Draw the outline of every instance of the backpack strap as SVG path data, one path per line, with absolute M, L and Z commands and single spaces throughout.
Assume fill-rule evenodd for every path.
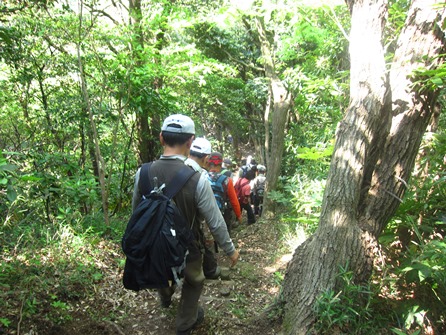
M 166 187 L 164 192 L 166 196 L 170 199 L 172 199 L 183 187 L 186 183 L 196 172 L 197 171 L 193 170 L 190 166 L 184 165 L 180 170 L 173 178 Z
M 140 193 L 143 196 L 147 196 L 153 189 L 152 184 L 149 177 L 149 170 L 153 162 L 149 162 L 151 163 L 145 163 L 141 166 L 139 178 L 139 185 L 138 185 Z
M 240 198 L 242 197 L 243 187 L 244 187 L 249 184 L 249 181 L 247 181 L 243 183 L 241 182 L 241 178 L 240 181 L 238 188 L 239 187 L 236 193 L 237 197 Z
M 173 178 L 169 183 L 164 190 L 164 194 L 170 199 L 171 199 L 182 189 L 185 184 L 195 173 L 193 169 L 188 166 L 184 165 Z M 142 164 L 140 172 L 139 186 L 140 194 L 145 196 L 149 194 L 153 190 L 153 186 L 151 181 L 150 172 L 150 168 L 153 162 Z
M 226 181 L 228 177 L 226 175 L 222 174 L 221 173 L 217 179 L 217 183 L 218 182 L 220 183 L 225 194 L 226 196 L 227 187 L 225 183 L 225 181 Z

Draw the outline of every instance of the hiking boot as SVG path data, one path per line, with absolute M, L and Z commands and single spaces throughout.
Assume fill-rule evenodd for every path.
M 191 334 L 192 330 L 199 326 L 203 321 L 204 319 L 204 310 L 200 305 L 198 308 L 198 313 L 197 318 L 195 322 L 189 329 L 181 331 L 179 330 L 177 330 L 176 335 L 187 335 Z
M 158 295 L 160 299 L 160 304 L 162 308 L 169 308 L 172 302 L 172 295 L 174 294 L 176 286 L 174 285 L 171 286 L 166 288 L 158 289 Z
M 172 302 L 171 298 L 166 298 L 160 297 L 160 304 L 162 308 L 169 308 Z
M 210 275 L 205 275 L 206 279 L 210 279 L 214 280 L 219 278 L 221 274 L 221 269 L 218 265 L 214 273 Z

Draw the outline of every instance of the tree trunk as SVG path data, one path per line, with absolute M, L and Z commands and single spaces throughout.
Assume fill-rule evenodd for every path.
M 149 108 L 142 103 L 143 99 L 137 99 L 133 95 L 147 94 L 143 91 L 140 88 L 132 82 L 130 82 L 129 91 L 129 100 L 138 100 L 139 106 L 133 106 L 136 114 L 136 125 L 138 149 L 138 163 L 141 164 L 150 160 L 149 154 L 150 148 L 150 138 L 151 138 L 149 130 Z M 144 33 L 142 29 L 141 18 L 142 20 L 141 0 L 129 0 L 129 11 L 131 28 L 133 32 L 132 49 L 132 56 L 135 63 L 135 68 L 140 68 L 145 64 L 141 58 L 141 54 L 139 50 L 144 50 Z
M 79 73 L 81 81 L 81 89 L 83 100 L 84 105 L 86 110 L 88 111 L 93 141 L 94 141 L 95 157 L 96 162 L 99 164 L 98 169 L 99 185 L 100 183 L 102 202 L 102 206 L 104 217 L 104 222 L 106 226 L 109 226 L 109 215 L 108 210 L 109 206 L 108 197 L 108 191 L 106 187 L 105 172 L 105 163 L 100 150 L 99 141 L 96 124 L 94 120 L 94 117 L 89 98 L 86 80 L 81 57 L 82 28 L 82 16 L 83 2 L 81 1 L 79 5 L 80 6 L 79 17 L 79 41 L 77 44 L 77 57 L 79 69 Z
M 386 13 L 385 0 L 370 0 L 366 1 L 349 1 L 352 17 L 350 44 L 351 66 L 351 100 L 345 116 L 338 126 L 336 143 L 324 196 L 321 216 L 318 229 L 314 235 L 298 247 L 288 267 L 283 286 L 282 297 L 285 309 L 284 327 L 287 334 L 305 334 L 310 330 L 315 320 L 313 309 L 317 297 L 324 291 L 337 288 L 336 277 L 340 266 L 349 265 L 355 276 L 355 282 L 364 282 L 370 278 L 377 238 L 397 208 L 405 190 L 405 184 L 409 178 L 421 140 L 434 106 L 437 92 L 424 92 L 413 86 L 409 76 L 414 68 L 420 65 L 419 61 L 436 66 L 431 57 L 443 52 L 443 37 L 435 26 L 444 19 L 443 13 L 435 13 L 432 6 L 426 6 L 426 1 L 414 1 L 398 46 L 389 81 L 387 79 L 381 40 Z M 389 82 L 392 83 L 393 107 L 390 103 Z M 422 57 L 428 53 L 428 60 Z
M 292 98 L 290 94 L 283 83 L 279 78 L 276 72 L 270 44 L 267 34 L 263 17 L 256 17 L 256 24 L 264 65 L 266 78 L 269 80 L 269 89 L 271 101 L 266 104 L 267 108 L 271 108 L 271 144 L 269 148 L 265 153 L 268 170 L 265 189 L 264 208 L 264 214 L 270 217 L 273 213 L 273 204 L 268 198 L 268 192 L 276 189 L 278 179 L 281 171 L 283 151 L 284 149 L 285 128 L 288 112 Z M 265 111 L 265 116 L 268 116 L 268 111 Z M 268 148 L 267 143 L 264 148 Z
M 380 158 L 381 164 L 377 165 L 373 174 L 370 186 L 361 202 L 360 218 L 361 228 L 370 231 L 374 236 L 378 237 L 399 206 L 407 187 L 424 132 L 431 118 L 435 113 L 435 106 L 439 90 L 429 91 L 418 85 L 411 89 L 414 81 L 412 77 L 413 71 L 422 66 L 428 69 L 434 69 L 444 61 L 436 56 L 445 53 L 445 38 L 440 26 L 445 18 L 445 9 L 435 10 L 433 5 L 441 2 L 434 0 L 414 0 L 404 28 L 399 38 L 396 51 L 390 73 L 390 81 L 392 89 L 393 111 L 393 118 L 390 132 Z

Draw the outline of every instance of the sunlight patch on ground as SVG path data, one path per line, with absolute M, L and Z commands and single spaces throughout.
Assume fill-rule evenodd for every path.
M 286 254 L 279 258 L 273 266 L 264 267 L 265 272 L 269 273 L 273 273 L 277 271 L 281 268 L 285 266 L 292 258 L 292 254 Z
M 270 294 L 274 294 L 274 295 L 279 293 L 279 291 L 280 287 L 276 286 L 275 287 L 271 287 L 268 291 Z
M 293 253 L 299 245 L 303 243 L 307 238 L 307 237 L 303 228 L 299 226 L 297 226 L 294 234 L 292 234 L 288 235 L 285 241 L 285 242 L 288 247 L 290 252 Z

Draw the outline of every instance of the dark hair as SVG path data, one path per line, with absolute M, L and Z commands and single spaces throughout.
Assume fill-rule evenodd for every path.
M 167 145 L 172 147 L 178 145 L 182 145 L 186 143 L 190 138 L 194 136 L 195 135 L 183 133 L 176 133 L 164 131 L 162 131 L 162 134 L 164 141 Z
M 206 156 L 208 155 L 204 153 L 200 153 L 193 150 L 190 150 L 190 155 L 201 159 L 202 158 Z
M 253 180 L 255 177 L 256 171 L 251 168 L 252 169 L 248 169 L 248 171 L 246 173 L 245 178 L 249 180 Z

